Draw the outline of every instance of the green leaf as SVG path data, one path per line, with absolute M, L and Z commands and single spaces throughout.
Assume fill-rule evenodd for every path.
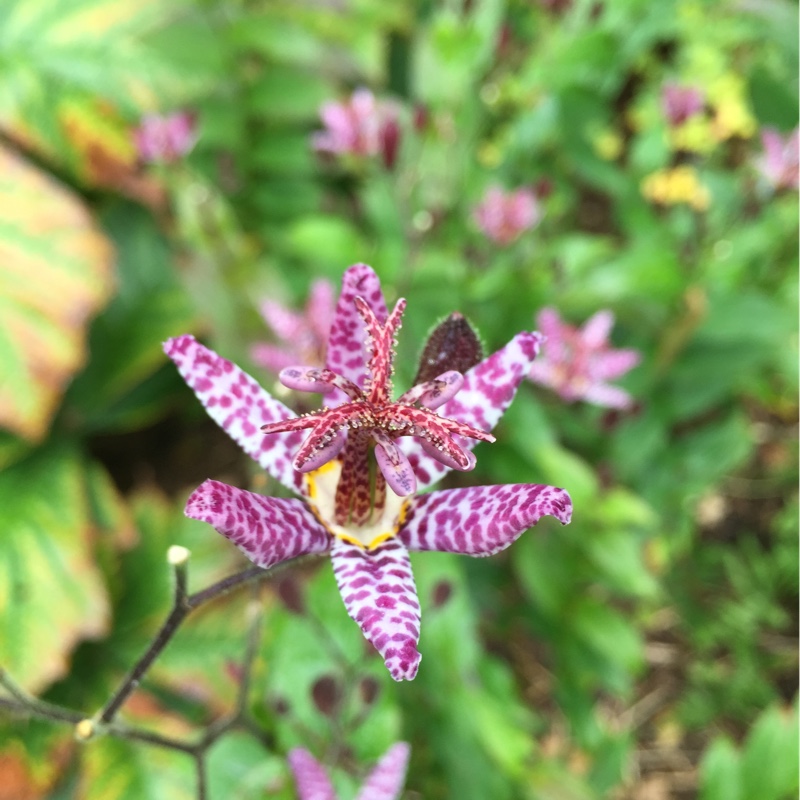
M 166 362 L 161 345 L 167 338 L 184 333 L 194 326 L 194 312 L 190 300 L 178 281 L 167 245 L 152 219 L 143 209 L 121 203 L 113 206 L 105 215 L 103 221 L 118 248 L 119 291 L 117 296 L 94 322 L 90 332 L 91 361 L 70 388 L 66 399 L 73 417 L 78 416 L 84 425 L 94 429 L 123 429 L 142 425 L 151 420 L 170 397 L 170 388 L 180 384 L 169 370 L 163 380 L 141 387 Z M 133 397 L 132 392 L 140 387 L 140 391 Z
M 169 798 L 173 800 L 194 800 L 196 793 L 195 767 L 190 755 L 147 745 L 110 738 L 101 738 L 85 744 L 86 750 L 82 759 L 79 789 L 79 796 L 85 800 L 141 800 L 145 798 Z
M 208 773 L 209 793 L 210 798 L 223 798 L 230 797 L 239 800 L 263 800 L 265 787 L 279 785 L 286 781 L 287 766 L 285 760 L 269 752 L 251 736 L 240 732 L 230 732 L 216 742 L 209 752 L 207 769 Z
M 330 99 L 330 90 L 317 75 L 280 65 L 274 65 L 261 75 L 258 82 L 253 86 L 248 99 L 249 106 L 260 116 L 268 116 L 271 120 L 290 121 L 311 121 L 317 117 L 319 107 L 323 101 Z
M 764 712 L 759 718 L 750 732 L 743 748 L 741 764 L 742 800 L 790 800 L 798 795 L 798 753 L 800 745 L 798 734 L 798 717 L 796 709 L 789 711 L 774 707 Z
M 727 737 L 721 737 L 714 740 L 709 746 L 704 754 L 699 768 L 700 772 L 700 779 L 699 800 L 742 800 L 742 790 L 740 760 L 739 754 L 734 744 Z
M 299 219 L 289 230 L 286 235 L 287 242 L 293 254 L 312 263 L 330 264 L 340 271 L 342 266 L 356 262 L 362 257 L 366 248 L 362 238 L 354 226 L 343 218 L 332 216 L 314 215 Z
M 643 662 L 643 644 L 639 633 L 627 619 L 618 611 L 590 598 L 583 598 L 578 604 L 571 621 L 571 632 L 582 639 L 597 653 L 629 674 L 639 669 Z
M 0 648 L 3 664 L 18 681 L 30 690 L 37 690 L 65 673 L 69 653 L 80 639 L 98 636 L 106 632 L 108 625 L 108 601 L 99 571 L 93 560 L 92 521 L 81 457 L 67 446 L 49 446 L 0 473 Z
M 3 365 L 3 378 L 0 382 L 0 425 L 31 441 L 40 441 L 45 435 L 66 383 L 86 359 L 85 328 L 92 315 L 104 304 L 112 289 L 112 250 L 109 242 L 98 230 L 80 199 L 52 178 L 0 146 L 0 207 L 4 208 L 0 224 L 0 361 Z

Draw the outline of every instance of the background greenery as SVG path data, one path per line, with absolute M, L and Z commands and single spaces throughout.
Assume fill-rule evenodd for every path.
M 265 619 L 249 702 L 261 736 L 236 731 L 218 740 L 208 758 L 211 797 L 294 797 L 284 753 L 300 743 L 330 762 L 344 798 L 356 789 L 359 774 L 398 738 L 413 744 L 406 798 L 585 800 L 592 798 L 781 800 L 797 793 L 797 192 L 772 192 L 754 169 L 763 125 L 787 132 L 797 124 L 797 6 L 782 0 L 748 4 L 726 0 L 507 0 L 389 3 L 378 0 L 1 0 L 0 10 L 0 662 L 27 690 L 90 715 L 103 703 L 169 611 L 171 589 L 165 549 L 176 542 L 192 549 L 190 585 L 197 590 L 243 566 L 237 552 L 205 525 L 181 517 L 187 493 L 208 476 L 269 493 L 276 490 L 210 421 L 161 352 L 165 337 L 190 331 L 273 386 L 248 357 L 251 342 L 269 338 L 256 307 L 267 296 L 300 308 L 315 277 L 338 278 L 356 260 L 376 267 L 389 299 L 409 298 L 398 363 L 398 387 L 410 384 L 424 337 L 434 322 L 456 309 L 475 322 L 489 350 L 500 346 L 548 304 L 578 324 L 603 307 L 617 314 L 614 343 L 641 350 L 644 362 L 622 381 L 638 402 L 621 414 L 572 403 L 527 382 L 466 483 L 545 482 L 568 487 L 576 509 L 570 527 L 546 519 L 503 555 L 485 561 L 431 554 L 413 561 L 424 615 L 421 671 L 414 683 L 394 685 L 342 609 L 328 565 L 306 567 L 259 592 Z M 79 745 L 68 727 L 8 715 L 0 724 L 0 798 L 193 798 L 193 767 L 183 754 L 105 737 Z M 154 730 L 189 736 L 233 704 L 250 594 L 243 590 L 210 606 L 184 627 L 123 711 L 124 718 Z M 402 128 L 398 162 L 387 171 L 378 159 L 321 159 L 309 146 L 322 100 L 343 98 L 359 85 L 400 103 Z M 472 210 L 491 183 L 539 187 L 542 224 L 506 248 L 488 241 L 472 223 Z M 130 134 L 144 113 L 181 108 L 197 115 L 199 141 L 190 155 L 175 164 L 144 166 Z M 649 175 L 679 164 L 690 164 L 711 195 L 707 210 L 649 202 L 641 189 Z M 678 141 L 659 111 L 660 88 L 671 80 L 704 90 L 707 113 Z

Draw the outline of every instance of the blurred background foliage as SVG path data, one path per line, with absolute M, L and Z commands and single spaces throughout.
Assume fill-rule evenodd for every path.
M 639 349 L 643 362 L 621 381 L 636 402 L 624 412 L 565 402 L 547 389 L 526 382 L 499 429 L 497 444 L 479 449 L 477 470 L 450 483 L 546 482 L 567 487 L 574 498 L 575 520 L 564 529 L 547 519 L 501 556 L 483 562 L 438 554 L 413 562 L 423 608 L 422 667 L 414 683 L 394 685 L 342 609 L 328 567 L 307 566 L 264 588 L 264 637 L 255 667 L 250 708 L 264 736 L 230 733 L 209 754 L 211 797 L 293 797 L 284 754 L 298 744 L 327 759 L 344 798 L 357 789 L 360 770 L 402 737 L 413 744 L 406 798 L 786 800 L 797 793 L 797 190 L 764 169 L 760 133 L 771 128 L 786 136 L 798 123 L 797 5 L 783 0 L 473 0 L 388 3 L 377 0 L 1 0 L 0 25 L 0 662 L 28 690 L 91 715 L 147 644 L 171 605 L 165 550 L 173 543 L 190 547 L 195 590 L 242 567 L 238 552 L 206 526 L 181 517 L 186 495 L 207 476 L 270 493 L 277 490 L 209 420 L 160 351 L 164 338 L 190 331 L 273 387 L 276 379 L 252 361 L 251 344 L 271 338 L 257 310 L 265 297 L 301 309 L 314 278 L 337 280 L 348 264 L 365 260 L 381 274 L 388 299 L 409 298 L 398 363 L 398 387 L 411 384 L 423 339 L 434 323 L 456 309 L 472 320 L 492 351 L 550 305 L 575 324 L 605 307 L 616 313 L 615 345 Z M 0 799 L 195 797 L 191 764 L 185 755 L 106 738 L 79 746 L 68 728 L 10 717 L 0 724 Z M 184 734 L 217 718 L 233 701 L 246 633 L 247 592 L 239 592 L 192 617 L 125 708 L 124 717 L 157 731 Z M 392 103 L 397 150 L 380 155 L 318 153 L 310 145 L 323 101 L 344 101 L 359 86 Z M 493 240 L 476 224 L 473 211 L 491 185 L 533 190 L 542 214 L 537 224 L 506 244 Z M 133 131 L 147 114 L 188 111 L 196 143 L 189 153 L 147 164 Z M 667 84 L 691 87 L 702 95 L 701 109 L 676 122 L 662 108 Z

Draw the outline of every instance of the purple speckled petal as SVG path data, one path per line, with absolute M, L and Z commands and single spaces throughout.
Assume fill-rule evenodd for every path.
M 288 761 L 294 776 L 297 789 L 298 800 L 338 800 L 335 791 L 326 771 L 306 749 L 297 748 L 290 751 L 288 755 Z
M 404 545 L 396 538 L 383 543 L 372 551 L 336 538 L 333 543 L 331 553 L 335 577 L 348 613 L 360 626 L 365 636 L 381 654 L 392 677 L 396 680 L 411 680 L 415 677 L 421 657 L 417 649 L 420 621 L 420 609 L 408 554 Z
M 251 377 L 235 365 L 200 344 L 189 334 L 168 340 L 164 345 L 165 352 L 175 363 L 181 375 L 217 424 L 271 475 L 288 488 L 301 494 L 304 490 L 302 476 L 293 469 L 292 460 L 304 437 L 303 430 L 266 437 L 259 429 L 264 424 L 296 417 L 295 413 L 271 396 Z
M 387 311 L 378 276 L 367 264 L 356 264 L 346 270 L 343 277 L 342 288 L 328 342 L 327 361 L 327 368 L 353 382 L 363 390 L 366 373 L 367 356 L 364 349 L 365 333 L 364 322 L 355 305 L 355 299 L 358 295 L 365 300 L 381 322 L 387 320 Z M 329 405 L 337 405 L 346 400 L 346 396 L 340 392 L 335 392 L 327 397 Z
M 186 504 L 185 514 L 190 518 L 209 523 L 221 534 L 232 541 L 256 565 L 266 568 L 301 555 L 326 553 L 330 549 L 331 536 L 319 522 L 305 503 L 299 500 L 269 497 L 242 490 L 214 480 L 207 480 L 192 493 Z
M 438 491 L 417 497 L 413 502 L 407 519 L 398 536 L 410 551 L 443 551 L 475 556 L 489 556 L 506 548 L 544 515 L 554 516 L 564 525 L 571 520 L 572 502 L 566 490 L 550 486 L 526 484 L 510 484 Z
M 479 363 L 465 373 L 463 386 L 456 396 L 443 405 L 439 411 L 440 415 L 466 424 L 487 432 L 493 429 L 511 402 L 521 381 L 526 375 L 538 352 L 541 339 L 541 334 L 524 332 L 514 337 L 507 345 Z M 407 455 L 416 475 L 420 491 L 441 478 L 450 469 L 426 453 L 418 441 L 410 437 L 399 440 L 399 445 Z M 477 440 L 453 436 L 458 444 L 465 449 L 473 449 Z
M 410 746 L 404 742 L 399 742 L 391 746 L 370 773 L 354 800 L 397 800 L 400 796 L 404 783 L 410 752 Z

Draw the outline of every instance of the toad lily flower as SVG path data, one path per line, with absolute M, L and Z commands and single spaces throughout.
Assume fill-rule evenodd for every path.
M 526 230 L 536 227 L 540 222 L 542 214 L 537 198 L 532 189 L 520 188 L 507 193 L 498 186 L 492 186 L 486 192 L 481 202 L 474 210 L 474 220 L 481 231 L 489 238 L 504 247 L 517 240 Z
M 632 349 L 613 349 L 607 341 L 615 320 L 612 312 L 605 310 L 595 313 L 580 329 L 564 323 L 555 309 L 545 308 L 538 314 L 537 323 L 547 337 L 544 346 L 543 357 L 530 367 L 529 377 L 533 382 L 550 387 L 568 402 L 583 400 L 599 406 L 623 409 L 630 408 L 633 399 L 627 392 L 606 382 L 621 376 L 637 365 L 641 359 L 640 353 Z
M 377 275 L 365 264 L 347 269 L 329 338 L 326 367 L 289 367 L 280 376 L 287 387 L 325 394 L 327 406 L 318 412 L 298 417 L 241 370 L 186 335 L 168 341 L 164 348 L 214 420 L 272 476 L 304 499 L 268 498 L 208 479 L 187 500 L 186 516 L 210 523 L 263 569 L 302 555 L 329 553 L 345 608 L 382 656 L 394 680 L 414 679 L 421 657 L 418 651 L 420 610 L 408 551 L 435 550 L 487 557 L 504 549 L 545 514 L 568 523 L 572 504 L 564 489 L 528 484 L 474 487 L 417 494 L 451 469 L 470 470 L 476 462 L 470 450 L 477 441 L 494 441 L 489 433 L 509 404 L 538 351 L 539 334 L 520 333 L 503 348 L 461 374 L 448 369 L 391 401 L 391 381 L 394 339 L 406 302 L 401 300 L 388 315 Z
M 319 279 L 313 282 L 305 308 L 302 312 L 297 312 L 273 299 L 265 299 L 261 305 L 261 315 L 281 344 L 258 342 L 251 346 L 250 355 L 254 362 L 268 371 L 277 374 L 284 368 L 300 362 L 318 366 L 324 365 L 328 334 L 334 317 L 335 307 L 335 286 L 326 279 Z
M 367 777 L 355 800 L 397 800 L 402 790 L 406 772 L 410 750 L 409 745 L 404 742 L 399 742 L 390 747 Z M 296 748 L 289 753 L 288 760 L 295 778 L 299 800 L 337 800 L 336 793 L 326 771 L 306 749 Z

